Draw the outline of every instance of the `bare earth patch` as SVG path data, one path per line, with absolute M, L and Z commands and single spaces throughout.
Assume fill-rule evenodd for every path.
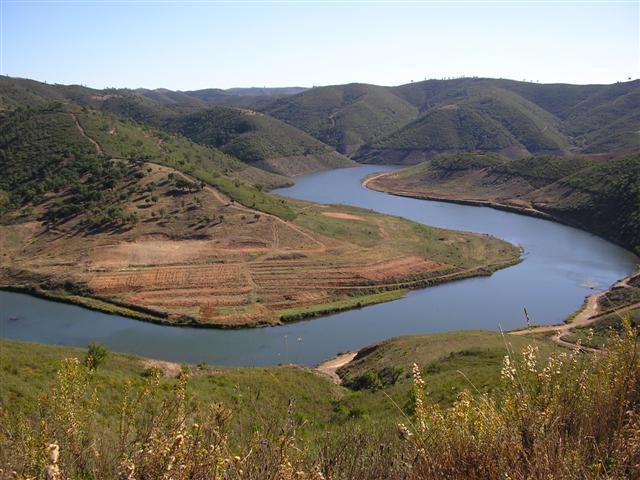
M 347 352 L 338 355 L 335 357 L 319 364 L 316 368 L 318 372 L 329 377 L 337 384 L 341 384 L 341 378 L 336 374 L 337 370 L 352 361 L 356 356 L 358 352 Z
M 346 213 L 338 212 L 322 212 L 322 215 L 325 216 L 335 218 L 352 220 L 359 221 L 366 221 L 363 217 L 356 215 Z
M 152 359 L 145 359 L 141 362 L 145 369 L 154 368 L 158 368 L 163 372 L 165 377 L 173 378 L 177 376 L 180 372 L 181 368 L 180 364 L 172 362 L 158 360 Z

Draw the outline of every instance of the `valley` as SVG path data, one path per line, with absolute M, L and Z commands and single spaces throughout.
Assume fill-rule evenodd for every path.
M 372 212 L 337 206 L 331 207 L 275 197 L 245 182 L 271 183 L 276 176 L 242 163 L 221 152 L 131 124 L 98 112 L 55 107 L 13 114 L 21 130 L 4 132 L 8 152 L 24 152 L 36 146 L 42 154 L 39 160 L 56 162 L 63 168 L 44 179 L 21 164 L 12 164 L 5 189 L 14 193 L 5 209 L 9 224 L 2 227 L 2 281 L 5 286 L 118 313 L 132 313 L 136 318 L 171 324 L 225 327 L 271 325 L 398 298 L 410 289 L 475 275 L 484 275 L 518 261 L 519 250 L 503 242 L 483 236 L 434 229 Z M 34 126 L 51 134 L 30 144 Z M 62 151 L 57 137 L 63 126 L 67 151 Z M 90 161 L 79 165 L 73 157 L 91 154 Z M 18 189 L 12 183 L 28 178 Z
M 640 30 L 638 1 L 319 1 L 0 1 L 0 480 L 640 480 Z

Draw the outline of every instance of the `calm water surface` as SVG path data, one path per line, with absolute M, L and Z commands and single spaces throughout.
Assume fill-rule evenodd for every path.
M 521 246 L 524 250 L 524 262 L 494 274 L 490 277 L 468 279 L 412 292 L 401 300 L 280 327 L 226 331 L 161 326 L 91 311 L 75 306 L 47 301 L 21 294 L 0 291 L 0 337 L 63 345 L 85 346 L 95 340 L 113 350 L 180 362 L 200 362 L 236 366 L 256 366 L 290 362 L 313 365 L 342 351 L 357 349 L 374 342 L 393 336 L 464 329 L 509 329 L 523 325 L 523 307 L 527 308 L 533 321 L 540 324 L 559 322 L 581 305 L 586 295 L 605 288 L 633 271 L 638 259 L 622 248 L 588 233 L 548 221 L 490 209 L 391 196 L 361 187 L 360 180 L 370 173 L 389 170 L 393 167 L 364 166 L 314 174 L 299 178 L 295 186 L 276 191 L 282 195 L 325 203 L 340 203 L 358 206 L 436 226 L 490 234 Z

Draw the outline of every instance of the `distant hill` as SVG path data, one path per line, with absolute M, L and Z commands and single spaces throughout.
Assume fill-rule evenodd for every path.
M 497 152 L 515 159 L 535 154 L 618 154 L 640 148 L 640 80 L 606 85 L 541 84 L 500 79 L 466 78 L 447 80 L 429 80 L 393 87 L 358 84 L 339 85 L 306 89 L 301 87 L 209 89 L 192 91 L 107 89 L 98 90 L 76 85 L 50 85 L 26 79 L 0 77 L 0 110 L 27 106 L 42 106 L 51 101 L 72 102 L 106 111 L 158 127 L 167 116 L 191 114 L 215 106 L 228 106 L 252 110 L 277 118 L 360 162 L 373 163 L 417 163 L 439 153 L 453 153 L 465 151 Z
M 276 87 L 272 88 L 262 87 L 249 87 L 247 88 L 231 88 L 224 90 L 228 93 L 240 96 L 258 96 L 279 97 L 301 93 L 309 89 L 305 87 Z
M 305 91 L 307 89 L 300 87 L 264 88 L 255 87 L 251 88 L 233 88 L 224 90 L 215 88 L 189 91 L 173 91 L 165 89 L 148 90 L 139 88 L 136 93 L 153 100 L 163 105 L 193 105 L 203 107 L 218 105 L 234 106 L 248 108 L 256 108 L 270 104 L 274 100 Z
M 539 214 L 586 229 L 640 253 L 640 152 L 602 162 L 597 162 L 581 157 L 536 156 L 518 160 L 510 160 L 494 154 L 467 154 L 441 155 L 418 165 L 377 178 L 368 184 L 373 188 L 411 196 L 496 205 L 535 215 Z
M 393 132 L 415 118 L 418 110 L 412 105 L 395 94 L 388 88 L 363 83 L 313 88 L 302 93 L 277 100 L 267 107 L 263 111 L 308 133 L 318 139 L 334 147 L 341 153 L 352 154 L 361 146 Z
M 451 80 L 430 80 L 394 87 L 393 92 L 416 107 L 421 114 L 417 120 L 385 138 L 364 147 L 359 156 L 362 161 L 382 162 L 392 160 L 414 163 L 440 152 L 453 152 L 471 149 L 501 152 L 516 158 L 533 153 L 585 153 L 629 151 L 640 147 L 640 80 L 608 85 L 541 84 L 499 79 L 463 78 Z M 463 131 L 467 124 L 451 122 L 448 128 L 437 130 L 430 124 L 429 113 L 439 108 L 455 108 L 451 106 L 466 106 L 489 123 L 476 131 L 478 137 L 470 144 L 456 139 L 472 133 Z M 504 151 L 503 138 L 496 140 L 496 133 L 505 129 L 510 133 L 509 147 Z M 438 139 L 434 143 L 424 139 Z M 491 135 L 486 137 L 480 130 Z
M 80 86 L 49 85 L 29 80 L 3 77 L 0 81 L 0 103 L 6 109 L 28 106 L 37 108 L 49 105 L 53 102 L 74 103 L 106 112 L 166 131 L 180 132 L 195 142 L 221 149 L 231 155 L 256 167 L 287 176 L 293 176 L 322 170 L 352 166 L 354 162 L 304 132 L 265 114 L 256 114 L 253 110 L 210 105 L 220 102 L 251 104 L 254 97 L 270 102 L 285 95 L 306 90 L 300 87 L 266 89 L 260 88 L 220 90 L 214 89 L 186 92 L 177 92 L 165 89 L 147 90 L 95 90 Z M 279 182 L 266 182 L 264 186 L 275 186 Z
M 356 163 L 302 131 L 267 115 L 250 110 L 225 107 L 215 107 L 186 115 L 175 117 L 167 123 L 167 128 L 178 131 L 195 142 L 216 147 L 248 164 L 276 173 L 288 176 L 294 176 L 315 171 L 346 167 L 356 165 Z
M 116 98 L 135 97 L 147 100 L 157 106 L 176 108 L 205 108 L 217 105 L 235 106 L 246 108 L 256 108 L 267 105 L 278 99 L 305 91 L 304 87 L 260 88 L 233 88 L 225 90 L 216 88 L 188 91 L 175 91 L 163 88 L 155 89 L 138 88 L 138 89 L 115 88 L 95 89 L 79 85 L 71 85 L 49 84 L 23 78 L 0 76 L 0 110 L 9 108 L 41 105 L 53 101 L 70 101 L 98 108 L 105 100 Z

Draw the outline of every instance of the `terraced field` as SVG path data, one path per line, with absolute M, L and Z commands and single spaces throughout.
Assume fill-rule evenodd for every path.
M 238 204 L 217 189 L 166 166 L 144 162 L 133 179 L 112 193 L 114 198 L 122 197 L 121 215 L 135 221 L 101 228 L 86 226 L 92 212 L 83 212 L 57 222 L 33 221 L 0 227 L 0 245 L 4 254 L 1 261 L 0 284 L 33 289 L 44 295 L 94 297 L 105 303 L 141 310 L 153 320 L 171 323 L 227 327 L 268 325 L 400 297 L 406 290 L 464 276 L 483 274 L 518 260 L 518 251 L 508 244 L 485 236 L 441 230 L 359 209 L 285 200 L 296 216 L 291 221 Z M 45 201 L 36 207 L 35 218 L 41 217 L 64 197 Z

